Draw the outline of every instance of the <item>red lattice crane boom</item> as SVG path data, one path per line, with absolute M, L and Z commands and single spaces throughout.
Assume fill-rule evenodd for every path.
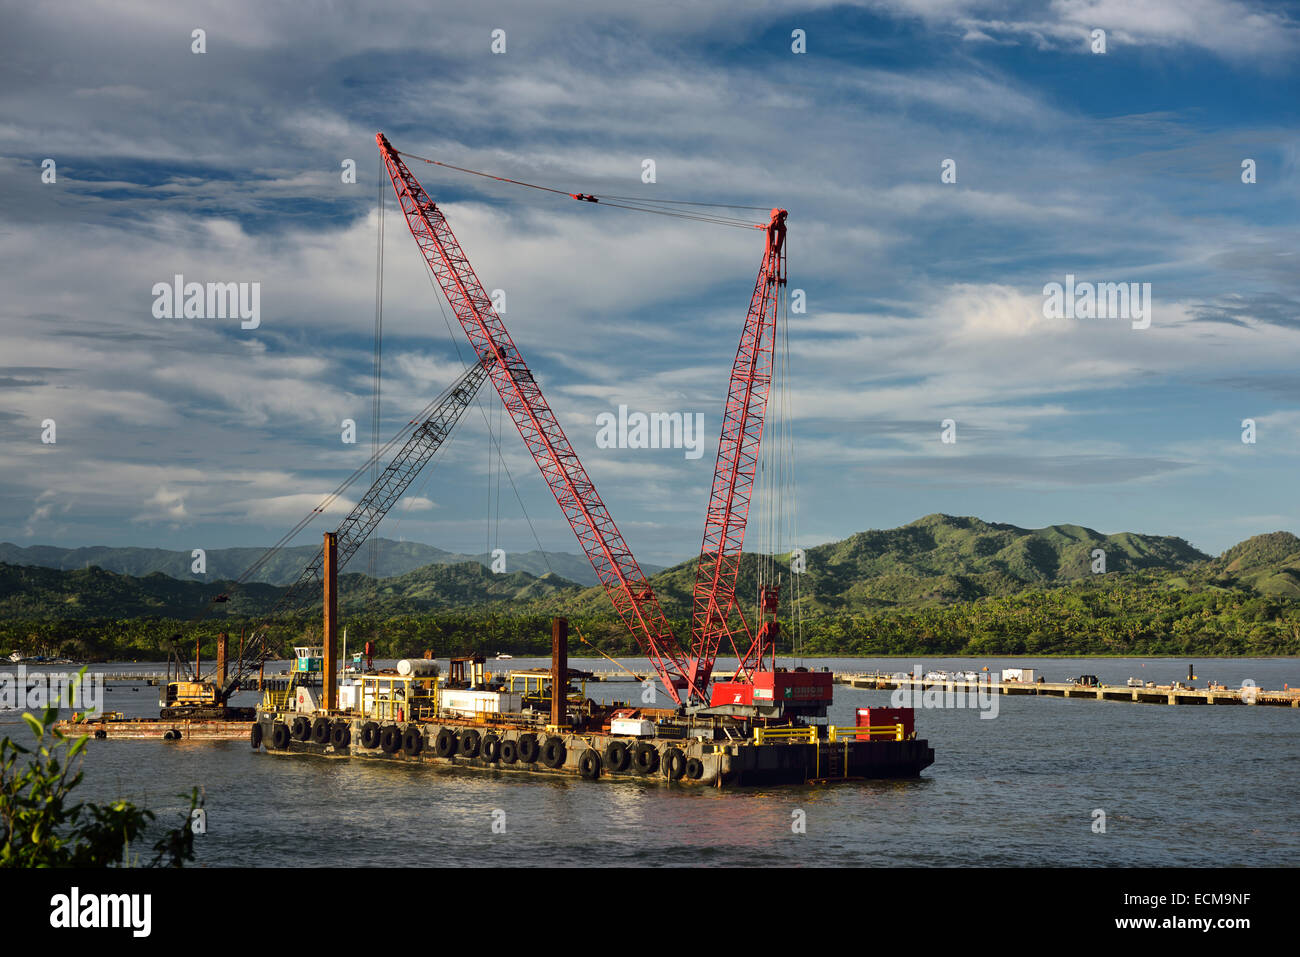
M 375 137 L 409 229 L 451 307 L 492 380 L 506 408 L 620 616 L 655 669 L 673 700 L 681 705 L 683 692 L 698 700 L 707 700 L 705 686 L 691 681 L 686 672 L 686 661 L 655 595 L 590 479 L 440 210 L 381 132 Z
M 752 635 L 736 600 L 736 585 L 774 364 L 775 335 L 780 289 L 786 282 L 784 245 L 787 211 L 773 208 L 767 228 L 765 249 L 733 367 L 725 407 L 693 596 L 691 655 L 687 673 L 695 686 L 708 685 L 720 647 L 726 641 L 739 659 L 738 677 L 762 663 L 764 650 L 774 639 L 775 617 L 765 613 L 757 635 Z M 775 611 L 775 593 L 763 596 L 764 611 Z M 731 627 L 731 612 L 739 612 L 739 627 Z

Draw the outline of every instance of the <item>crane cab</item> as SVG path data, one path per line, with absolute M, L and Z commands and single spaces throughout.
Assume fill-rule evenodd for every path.
M 769 710 L 781 716 L 824 717 L 828 706 L 833 701 L 833 674 L 827 671 L 790 670 L 779 668 L 774 671 L 767 670 L 754 672 L 751 681 L 714 681 L 709 708 L 740 709 L 755 708 Z

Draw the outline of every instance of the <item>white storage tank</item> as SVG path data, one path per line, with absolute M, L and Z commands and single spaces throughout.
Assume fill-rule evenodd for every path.
M 399 675 L 406 676 L 427 677 L 436 676 L 441 672 L 435 661 L 430 659 L 401 659 L 397 665 L 397 671 Z

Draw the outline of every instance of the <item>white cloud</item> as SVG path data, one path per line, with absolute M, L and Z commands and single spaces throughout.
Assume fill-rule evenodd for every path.
M 123 515 L 196 533 L 264 539 L 299 517 L 368 455 L 375 246 L 373 106 L 399 147 L 565 189 L 789 207 L 791 284 L 808 292 L 810 313 L 791 320 L 801 477 L 815 490 L 836 486 L 838 465 L 901 456 L 881 471 L 907 477 L 943 466 L 930 456 L 938 419 L 951 415 L 992 454 L 1032 459 L 1037 438 L 1058 423 L 1063 454 L 1219 462 L 1197 444 L 1070 434 L 1067 427 L 1101 403 L 1119 410 L 1130 386 L 1288 367 L 1294 332 L 1248 318 L 1245 328 L 1190 320 L 1200 301 L 1288 288 L 1294 234 L 1280 204 L 1275 220 L 1238 205 L 1211 215 L 1171 190 L 1169 169 L 1212 179 L 1212 158 L 1242 142 L 1280 143 L 1283 173 L 1298 155 L 1285 124 L 1234 131 L 1232 139 L 1178 112 L 1098 120 L 1056 85 L 997 66 L 989 41 L 1069 49 L 1101 18 L 1115 43 L 1210 49 L 1250 72 L 1274 50 L 1295 50 L 1294 27 L 1260 6 L 1219 0 L 1186 4 L 909 2 L 876 6 L 951 39 L 958 53 L 921 64 L 726 57 L 699 54 L 697 43 L 723 37 L 739 45 L 824 4 L 751 3 L 741 24 L 722 7 L 602 7 L 592 0 L 561 21 L 530 2 L 495 7 L 510 24 L 511 55 L 490 59 L 480 13 L 410 3 L 383 17 L 347 7 L 308 21 L 273 5 L 219 4 L 183 10 L 127 1 L 57 12 L 36 4 L 7 22 L 10 56 L 0 66 L 0 177 L 8 184 L 1 235 L 0 353 L 6 366 L 55 370 L 5 385 L 0 486 L 13 502 L 5 518 L 42 534 L 73 507 L 68 535 L 117 534 Z M 761 235 L 592 207 L 419 166 L 414 169 L 439 199 L 486 287 L 508 291 L 508 324 L 625 533 L 677 557 L 696 547 L 723 388 L 758 261 Z M 386 247 L 384 405 L 392 429 L 457 377 L 470 347 L 444 317 L 390 196 Z M 499 402 L 488 386 L 439 460 L 436 483 L 410 490 L 411 523 L 446 547 L 477 550 L 489 463 L 482 412 Z M 1042 319 L 1039 288 L 1068 269 L 1106 279 L 1155 279 L 1158 310 L 1152 330 Z M 702 462 L 592 449 L 594 415 L 623 402 L 641 408 L 705 412 L 707 445 Z M 154 321 L 148 290 L 174 275 L 262 282 L 263 326 L 252 334 L 204 321 Z M 553 546 L 576 547 L 508 421 L 502 450 L 534 520 Z M 59 420 L 59 449 L 39 449 L 34 424 L 49 415 Z M 58 188 L 38 185 L 37 154 L 60 157 Z M 210 33 L 207 60 L 188 53 L 189 30 L 200 21 Z M 650 188 L 638 180 L 642 157 L 657 159 L 661 182 Z M 958 159 L 958 186 L 939 184 L 939 161 Z M 338 441 L 342 418 L 358 421 L 357 446 Z M 339 181 L 343 157 L 359 161 L 357 185 Z M 972 488 L 996 470 L 971 458 Z M 1064 474 L 1045 463 L 1036 474 L 1046 483 Z M 865 499 L 842 521 L 865 522 Z
M 190 517 L 186 507 L 187 490 L 172 490 L 164 486 L 159 486 L 151 496 L 143 503 L 145 508 L 134 517 L 135 521 L 149 522 L 161 520 L 180 522 Z
M 1089 53 L 1088 39 L 1093 28 L 1106 29 L 1109 44 L 1194 47 L 1222 57 L 1237 60 L 1293 56 L 1300 47 L 1300 24 L 1285 12 L 1265 4 L 1228 0 L 1054 0 L 1048 3 L 1034 2 L 1003 3 L 986 0 L 885 0 L 873 5 L 899 15 L 919 17 L 936 30 L 951 28 L 969 42 L 1021 40 L 1031 42 L 1038 48 Z

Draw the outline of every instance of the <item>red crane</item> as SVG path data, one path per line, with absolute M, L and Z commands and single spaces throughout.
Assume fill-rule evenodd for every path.
M 506 408 L 620 616 L 659 675 L 670 696 L 680 706 L 683 692 L 697 700 L 706 700 L 706 688 L 688 679 L 685 659 L 654 592 L 616 526 L 549 405 L 440 210 L 381 132 L 375 138 L 410 231 L 463 329 L 484 365 Z
M 731 374 L 693 595 L 691 680 L 694 685 L 708 685 L 720 646 L 725 638 L 739 660 L 738 678 L 764 663 L 764 649 L 775 646 L 776 589 L 766 589 L 762 597 L 763 618 L 757 635 L 752 635 L 735 596 L 736 586 L 774 362 L 775 332 L 781 287 L 786 283 L 784 246 L 787 210 L 773 209 L 766 230 L 765 249 Z M 739 613 L 740 627 L 733 631 L 730 621 L 733 610 Z
M 833 698 L 833 676 L 827 671 L 811 672 L 803 668 L 777 672 L 774 647 L 780 630 L 777 620 L 778 588 L 770 582 L 760 582 L 758 630 L 752 633 L 735 595 L 775 358 L 775 333 L 782 287 L 786 284 L 785 261 L 786 210 L 773 209 L 766 230 L 765 249 L 731 375 L 693 596 L 692 653 L 688 674 L 694 685 L 710 685 L 711 697 L 706 701 L 713 711 L 769 717 L 798 714 L 824 716 Z M 711 682 L 712 671 L 724 639 L 739 662 L 732 680 Z M 733 610 L 740 620 L 735 629 L 730 621 Z
M 694 594 L 691 656 L 684 655 L 648 581 L 632 555 L 440 210 L 381 132 L 375 137 L 408 225 L 438 283 L 491 378 L 520 433 L 619 614 L 678 705 L 684 697 L 703 706 L 771 707 L 766 716 L 782 713 L 824 714 L 830 695 L 829 675 L 803 674 L 775 679 L 775 664 L 763 680 L 754 679 L 776 638 L 776 588 L 765 587 L 760 597 L 760 628 L 753 635 L 741 612 L 739 629 L 730 629 L 730 614 L 739 611 L 735 591 L 774 361 L 775 329 L 781 288 L 785 283 L 785 209 L 773 209 L 767 224 L 764 252 L 731 377 Z M 725 638 L 741 662 L 735 680 L 710 687 L 713 665 Z M 491 176 L 496 180 L 567 195 L 576 200 L 599 204 L 600 198 Z M 490 175 L 431 160 L 424 161 L 475 175 Z M 606 204 L 664 214 L 664 209 Z M 719 222 L 717 217 L 688 215 L 692 219 Z

